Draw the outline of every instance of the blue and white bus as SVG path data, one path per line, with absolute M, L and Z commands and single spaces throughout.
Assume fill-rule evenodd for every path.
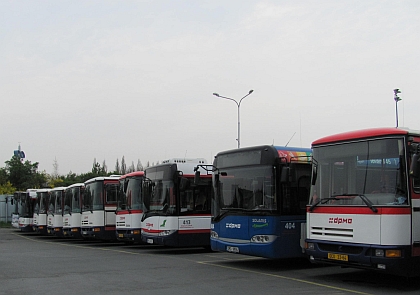
M 213 251 L 229 252 L 269 258 L 285 258 L 304 257 L 301 242 L 301 227 L 305 220 L 305 204 L 309 195 L 311 170 L 311 149 L 263 145 L 220 152 L 216 155 L 213 165 L 213 186 L 214 194 L 212 201 L 211 247 Z

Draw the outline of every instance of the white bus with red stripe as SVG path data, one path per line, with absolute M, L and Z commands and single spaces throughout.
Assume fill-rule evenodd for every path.
M 36 192 L 36 198 L 33 217 L 33 230 L 38 233 L 41 234 L 47 234 L 47 214 L 49 198 L 50 194 L 49 195 L 50 189 L 38 189 Z
M 64 192 L 67 187 L 57 187 L 52 189 L 51 189 L 50 193 L 49 202 L 47 213 L 47 231 L 49 235 L 54 235 L 59 237 L 63 237 L 63 220 Z
M 313 163 L 312 184 L 309 204 L 307 208 L 307 221 L 305 250 L 312 262 L 319 263 L 337 264 L 342 266 L 376 270 L 406 276 L 418 275 L 420 270 L 420 165 L 418 161 L 420 150 L 420 132 L 402 128 L 376 128 L 349 132 L 326 137 L 313 142 Z
M 161 164 L 145 169 L 145 178 L 143 189 L 144 202 L 146 211 L 143 216 L 142 225 L 142 241 L 151 244 L 157 244 L 176 247 L 186 247 L 197 246 L 210 247 L 210 238 L 211 208 L 210 204 L 212 187 L 212 174 L 199 167 L 201 174 L 199 179 L 194 180 L 195 175 L 194 168 L 206 165 L 206 160 L 201 158 L 195 159 L 173 159 L 165 161 Z
M 23 231 L 33 231 L 33 225 L 34 209 L 36 202 L 37 198 L 36 189 L 27 189 L 26 192 L 18 192 L 18 227 Z
M 117 201 L 116 220 L 116 234 L 118 240 L 127 243 L 137 243 L 141 242 L 141 220 L 143 216 L 144 206 L 142 198 L 142 187 L 144 176 L 144 171 L 136 171 L 122 176 L 119 180 L 119 189 Z
M 63 235 L 66 237 L 78 238 L 82 238 L 81 233 L 81 216 L 82 206 L 81 206 L 85 188 L 85 183 L 76 183 L 67 187 L 65 191 L 64 200 L 63 225 Z
M 93 178 L 85 182 L 85 190 L 83 195 L 82 204 L 81 227 L 81 233 L 83 238 L 87 239 L 110 240 L 116 240 L 115 232 L 116 230 L 116 216 L 115 212 L 117 207 L 117 198 L 119 182 L 118 183 L 119 177 L 99 177 Z

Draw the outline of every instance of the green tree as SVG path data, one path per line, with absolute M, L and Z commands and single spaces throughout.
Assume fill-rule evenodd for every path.
M 32 163 L 29 161 L 22 162 L 20 158 L 14 155 L 10 160 L 5 162 L 6 164 L 5 169 L 8 175 L 8 181 L 18 190 L 25 190 L 29 188 L 37 188 L 44 187 L 47 182 L 47 176 L 45 172 L 41 173 L 37 172 L 39 162 Z
M 13 194 L 16 190 L 8 180 L 5 184 L 1 184 L 0 187 L 0 195 L 4 195 Z
M 115 166 L 114 174 L 118 174 L 117 175 L 121 174 L 120 166 L 118 158 L 117 158 Z

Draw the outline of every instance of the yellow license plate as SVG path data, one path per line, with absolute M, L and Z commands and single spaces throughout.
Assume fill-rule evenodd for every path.
M 118 234 L 118 236 L 119 238 L 123 238 L 124 236 L 124 234 Z
M 342 254 L 328 253 L 328 259 L 335 260 L 344 261 L 348 261 L 348 255 Z

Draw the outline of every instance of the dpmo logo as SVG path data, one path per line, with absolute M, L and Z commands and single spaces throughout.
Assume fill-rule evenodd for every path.
M 329 220 L 329 224 L 352 224 L 352 218 L 346 218 L 334 217 L 330 217 Z

